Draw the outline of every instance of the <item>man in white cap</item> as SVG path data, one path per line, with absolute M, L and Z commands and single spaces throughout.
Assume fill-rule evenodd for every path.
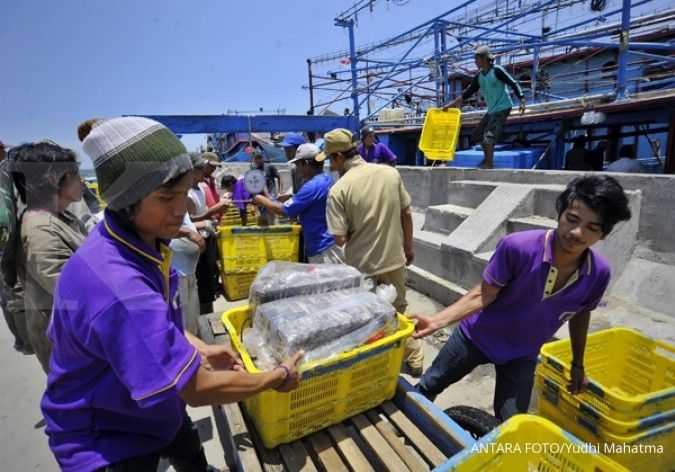
M 501 66 L 492 64 L 494 57 L 486 44 L 475 49 L 475 63 L 479 70 L 468 87 L 461 95 L 442 107 L 443 111 L 460 105 L 482 88 L 485 101 L 487 105 L 487 111 L 478 124 L 472 136 L 473 142 L 481 142 L 484 154 L 484 160 L 479 164 L 479 168 L 488 169 L 493 168 L 494 146 L 502 133 L 506 120 L 512 109 L 513 103 L 506 86 L 510 86 L 520 100 L 520 114 L 525 112 L 525 99 L 520 84 Z
M 325 155 L 313 144 L 299 144 L 294 158 L 288 163 L 294 163 L 303 183 L 298 193 L 294 195 L 283 203 L 275 202 L 262 195 L 257 195 L 252 198 L 252 202 L 257 205 L 261 205 L 273 213 L 293 219 L 298 218 L 303 230 L 305 253 L 310 263 L 337 263 L 343 261 L 343 253 L 341 248 L 337 247 L 333 236 L 328 230 L 326 219 L 326 207 L 329 190 L 333 183 L 332 177 L 323 171 L 323 162 Z
M 346 263 L 372 277 L 376 284 L 392 284 L 396 287 L 397 297 L 393 304 L 399 313 L 404 313 L 407 307 L 405 279 L 405 267 L 413 262 L 414 256 L 412 236 L 412 216 L 410 208 L 411 200 L 396 168 L 368 163 L 358 154 L 355 140 L 350 130 L 339 128 L 331 131 L 325 135 L 324 153 L 331 163 L 331 171 L 339 172 L 341 177 L 330 190 L 327 208 L 328 227 L 338 245 L 344 247 Z M 413 376 L 421 376 L 423 367 L 423 354 L 420 341 L 410 338 L 406 343 L 405 360 Z

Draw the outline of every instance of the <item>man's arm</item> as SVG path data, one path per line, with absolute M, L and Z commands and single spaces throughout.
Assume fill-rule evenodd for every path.
M 191 228 L 187 226 L 182 226 L 179 230 L 178 234 L 173 239 L 183 238 L 187 239 L 195 244 L 199 246 L 200 252 L 202 252 L 206 249 L 205 240 L 199 233 L 195 231 Z
M 281 392 L 287 392 L 293 390 L 298 386 L 301 376 L 296 367 L 297 363 L 304 354 L 302 350 L 287 359 L 278 367 L 271 371 L 254 374 L 238 370 L 212 370 L 201 364 L 196 372 L 180 392 L 180 397 L 191 406 L 199 406 L 223 403 L 232 403 L 244 400 L 258 393 L 271 388 Z
M 584 357 L 588 330 L 590 319 L 590 310 L 585 310 L 574 315 L 569 321 L 569 330 L 572 353 L 571 370 L 571 380 L 567 387 L 568 391 L 573 394 L 577 394 L 582 392 L 586 389 L 587 381 L 585 374 Z
M 520 101 L 519 110 L 522 115 L 525 110 L 525 99 L 520 83 L 509 74 L 500 66 L 494 66 L 494 72 L 496 77 L 502 82 L 509 85 Z
M 277 215 L 283 216 L 287 216 L 285 211 L 283 205 L 277 202 L 274 202 L 265 196 L 261 195 L 254 195 L 251 201 L 256 205 L 262 206 L 266 208 L 272 212 Z
M 227 201 L 220 201 L 208 209 L 202 214 L 197 215 L 190 213 L 190 205 L 188 205 L 188 210 L 190 218 L 192 222 L 196 222 L 206 220 L 211 218 L 214 214 L 224 212 L 231 204 Z M 194 205 L 191 210 L 194 211 Z
M 478 73 L 473 78 L 469 86 L 463 91 L 461 95 L 442 107 L 442 111 L 446 111 L 450 108 L 455 108 L 462 105 L 465 100 L 466 100 L 476 93 L 480 88 L 480 84 L 478 80 Z
M 385 157 L 386 163 L 391 166 L 395 168 L 397 161 L 397 157 L 390 148 L 386 145 L 382 143 L 380 143 L 382 148 L 382 152 Z
M 326 215 L 327 223 L 329 231 L 333 234 L 336 244 L 341 247 L 345 245 L 349 240 L 349 224 L 344 207 L 338 196 L 334 193 L 334 189 L 333 187 L 329 193 L 327 204 Z
M 462 320 L 484 308 L 494 301 L 502 288 L 492 286 L 483 281 L 471 289 L 461 298 L 456 302 L 438 313 L 432 317 L 415 314 L 411 315 L 411 318 L 418 320 L 413 337 L 418 338 L 426 337 L 440 329 Z
M 278 187 L 277 196 L 282 195 L 284 191 L 280 173 L 276 167 L 272 166 L 274 177 L 277 181 L 277 189 Z
M 409 206 L 408 206 L 401 210 L 401 220 L 403 232 L 403 239 L 404 251 L 406 259 L 406 266 L 411 265 L 414 260 L 413 239 L 413 227 L 412 214 Z

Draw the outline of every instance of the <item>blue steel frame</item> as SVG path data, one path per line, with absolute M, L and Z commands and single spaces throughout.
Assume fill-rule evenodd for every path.
M 197 134 L 239 132 L 307 131 L 325 131 L 340 127 L 350 129 L 354 131 L 358 130 L 358 118 L 352 115 L 348 116 L 317 116 L 295 115 L 259 115 L 253 116 L 231 115 L 144 115 L 163 124 L 176 134 Z
M 628 33 L 631 17 L 631 8 L 647 4 L 654 0 L 623 0 L 622 8 L 603 13 L 605 17 L 621 13 L 621 23 L 618 41 L 589 41 L 595 37 L 608 35 L 588 33 L 573 39 L 556 40 L 550 36 L 599 20 L 596 15 L 575 24 L 548 33 L 545 37 L 508 30 L 508 26 L 521 18 L 555 7 L 559 0 L 544 0 L 532 3 L 520 12 L 492 27 L 485 27 L 448 19 L 446 17 L 482 0 L 469 0 L 415 27 L 386 40 L 357 50 L 354 32 L 356 14 L 365 8 L 365 2 L 358 8 L 340 15 L 334 25 L 348 29 L 350 68 L 349 72 L 338 70 L 329 72 L 334 77 L 349 73 L 351 80 L 351 97 L 353 104 L 352 114 L 359 119 L 370 119 L 419 84 L 425 82 L 424 78 L 409 80 L 399 93 L 392 94 L 382 105 L 374 108 L 364 116 L 360 109 L 373 96 L 388 86 L 387 81 L 395 77 L 419 68 L 432 61 L 436 72 L 434 76 L 436 107 L 448 101 L 450 97 L 447 62 L 442 59 L 458 51 L 468 42 L 484 41 L 499 44 L 497 52 L 515 51 L 526 47 L 534 49 L 532 69 L 533 94 L 536 90 L 536 71 L 541 47 L 587 47 L 594 46 L 619 50 L 615 101 L 629 99 L 627 82 L 628 51 L 645 51 L 675 52 L 675 43 L 630 43 Z M 397 61 L 381 61 L 367 59 L 368 54 L 400 43 L 407 37 L 414 42 Z M 429 35 L 433 35 L 434 47 L 432 56 L 427 58 L 410 59 L 409 55 L 422 40 Z M 365 62 L 385 72 L 364 90 L 358 87 L 359 74 L 367 70 L 373 71 L 373 67 L 359 67 Z M 447 26 L 460 26 L 474 32 L 460 38 L 460 42 L 448 47 L 446 30 Z M 467 59 L 471 54 L 462 54 L 460 58 Z M 673 61 L 670 57 L 660 57 L 665 61 Z
M 533 101 L 566 98 L 557 97 L 537 89 L 537 70 L 542 48 L 559 47 L 596 47 L 618 50 L 618 62 L 614 100 L 618 102 L 629 99 L 628 74 L 628 53 L 659 60 L 661 64 L 673 63 L 675 58 L 648 53 L 652 52 L 675 53 L 675 42 L 643 43 L 629 41 L 629 32 L 631 21 L 631 8 L 647 4 L 654 0 L 622 0 L 621 8 L 603 12 L 605 17 L 621 14 L 618 40 L 596 39 L 608 36 L 606 32 L 589 32 L 569 38 L 556 39 L 555 35 L 598 21 L 599 15 L 594 15 L 582 21 L 539 36 L 508 30 L 509 25 L 522 18 L 555 6 L 558 0 L 544 0 L 532 3 L 526 8 L 493 26 L 489 27 L 454 21 L 446 17 L 482 0 L 468 0 L 436 17 L 387 40 L 357 49 L 354 31 L 357 9 L 350 13 L 343 14 L 335 20 L 335 25 L 348 29 L 350 68 L 348 72 L 340 70 L 328 71 L 333 78 L 349 73 L 351 81 L 352 116 L 358 119 L 370 119 L 417 86 L 430 81 L 425 75 L 407 80 L 381 104 L 373 108 L 369 106 L 365 118 L 360 108 L 374 96 L 381 96 L 381 89 L 392 86 L 390 81 L 396 77 L 415 70 L 432 63 L 435 71 L 431 80 L 435 88 L 434 94 L 436 106 L 446 103 L 457 90 L 450 90 L 447 60 L 450 56 L 466 61 L 473 55 L 462 51 L 462 47 L 468 42 L 475 44 L 477 41 L 491 43 L 494 50 L 499 53 L 521 50 L 525 48 L 532 48 L 531 89 Z M 548 134 L 551 143 L 548 165 L 554 169 L 563 167 L 567 128 L 569 120 L 552 120 L 535 127 Z M 369 54 L 404 42 L 413 42 L 396 61 L 387 61 L 367 58 Z M 424 38 L 433 34 L 433 52 L 431 57 L 413 59 L 411 54 Z M 463 26 L 469 33 L 457 38 L 458 43 L 448 46 L 446 29 L 453 26 Z M 375 70 L 381 72 L 376 80 L 368 82 L 368 87 L 364 90 L 359 88 L 360 73 Z M 423 164 L 417 155 L 414 164 Z M 514 129 L 523 129 L 520 125 L 515 125 Z M 663 83 L 672 83 L 672 79 L 668 79 Z

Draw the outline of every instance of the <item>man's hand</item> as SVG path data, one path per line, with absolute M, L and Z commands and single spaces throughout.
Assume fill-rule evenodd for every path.
M 206 345 L 199 350 L 202 357 L 201 365 L 211 371 L 224 370 L 245 371 L 243 364 L 237 355 L 228 347 L 220 345 Z
M 300 359 L 304 356 L 305 352 L 306 351 L 300 350 L 284 361 L 277 369 L 282 369 L 286 372 L 286 376 L 280 385 L 275 388 L 276 391 L 283 392 L 288 392 L 296 389 L 302 376 L 298 370 L 296 365 Z
M 413 263 L 414 259 L 414 250 L 411 248 L 407 249 L 404 249 L 404 251 L 406 259 L 406 266 L 410 266 Z
M 440 327 L 433 318 L 425 315 L 415 314 L 411 314 L 409 318 L 417 321 L 415 328 L 415 330 L 411 336 L 415 339 L 419 339 L 430 335 L 437 331 Z
M 519 110 L 521 115 L 524 114 L 526 108 L 526 104 L 525 99 L 524 97 L 520 99 L 520 103 Z
M 571 381 L 567 385 L 567 391 L 572 394 L 579 394 L 585 391 L 587 387 L 587 380 L 584 369 L 585 368 L 573 365 L 571 367 Z
M 334 239 L 337 246 L 342 247 L 349 241 L 349 239 L 348 235 L 334 235 Z
M 460 96 L 452 101 L 441 107 L 441 111 L 446 111 L 451 108 L 455 108 L 462 103 L 462 100 Z
M 200 252 L 204 252 L 206 248 L 206 244 L 205 240 L 199 233 L 194 231 L 190 231 L 189 235 L 188 233 L 187 239 L 195 244 L 199 247 Z
M 204 220 L 204 224 L 203 228 L 206 233 L 208 233 L 208 236 L 217 236 L 218 232 L 212 220 Z

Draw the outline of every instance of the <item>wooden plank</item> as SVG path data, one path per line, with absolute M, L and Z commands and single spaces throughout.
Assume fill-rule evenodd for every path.
M 364 439 L 370 446 L 380 460 L 388 470 L 397 471 L 410 471 L 406 465 L 377 429 L 362 413 L 351 418 L 351 421 L 356 427 Z
M 223 449 L 223 453 L 225 461 L 229 470 L 236 471 L 241 471 L 242 469 L 241 463 L 238 454 L 237 449 L 234 443 L 233 436 L 224 412 L 221 405 L 212 405 L 212 410 L 221 445 Z
M 238 453 L 242 469 L 246 472 L 262 472 L 262 468 L 255 451 L 251 437 L 238 404 L 227 404 L 221 406 L 224 412 L 231 430 L 236 453 Z
M 340 457 L 329 437 L 323 431 L 319 431 L 307 437 L 306 439 L 318 457 L 325 470 L 329 472 L 349 472 L 349 470 Z
M 285 464 L 289 472 L 317 472 L 317 469 L 313 462 L 313 461 L 308 452 L 303 445 L 301 441 L 297 440 L 289 444 L 285 444 L 278 447 L 278 449 Z
M 215 337 L 219 335 L 227 334 L 227 330 L 226 330 L 221 318 L 221 315 L 217 314 L 215 318 L 209 316 L 209 322 L 213 333 Z
M 369 472 L 374 470 L 352 437 L 351 438 L 344 426 L 339 425 L 328 427 L 328 432 L 335 442 L 342 454 L 347 460 L 351 469 L 355 472 Z
M 210 344 L 216 344 L 216 340 L 210 323 L 210 318 L 213 314 L 198 316 L 198 332 L 199 336 L 205 343 Z
M 447 459 L 443 453 L 402 413 L 391 401 L 383 403 L 381 407 L 390 419 L 399 429 L 415 446 L 418 451 L 435 467 L 440 465 Z
M 401 459 L 412 472 L 426 472 L 430 470 L 429 466 L 418 456 L 417 456 L 406 446 L 398 435 L 392 424 L 388 421 L 374 409 L 372 409 L 366 412 L 366 416 L 374 425 L 383 437 L 396 452 Z
M 250 417 L 245 410 L 241 410 L 251 436 L 254 448 L 258 455 L 262 467 L 265 472 L 282 472 L 286 470 L 279 451 L 277 448 L 271 449 L 264 447 L 262 440 L 255 427 Z

